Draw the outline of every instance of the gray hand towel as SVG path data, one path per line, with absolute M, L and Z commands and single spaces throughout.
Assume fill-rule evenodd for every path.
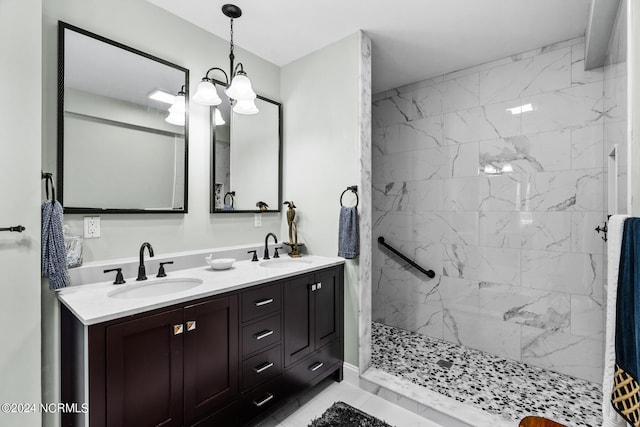
M 49 278 L 49 285 L 50 289 L 57 289 L 68 286 L 70 282 L 67 265 L 66 254 L 62 224 L 62 219 L 63 213 L 61 204 L 55 200 L 46 200 L 42 205 L 41 211 L 42 217 L 42 245 L 41 249 L 42 271 L 42 276 Z
M 346 207 L 342 206 L 340 211 L 339 226 L 339 246 L 338 255 L 347 259 L 352 259 L 358 257 L 359 253 L 359 232 L 357 207 Z

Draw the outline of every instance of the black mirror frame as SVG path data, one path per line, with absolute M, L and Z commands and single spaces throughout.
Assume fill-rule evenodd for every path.
M 184 214 L 188 213 L 188 186 L 189 130 L 189 73 L 188 69 L 155 56 L 99 35 L 62 21 L 58 21 L 58 105 L 57 128 L 57 199 L 63 207 L 63 213 L 93 214 L 102 213 L 142 214 L 147 213 L 151 214 L 160 213 Z M 184 177 L 184 209 L 160 209 L 128 208 L 124 209 L 114 208 L 66 207 L 63 202 L 64 188 L 64 82 L 65 44 L 64 33 L 67 29 L 95 39 L 176 69 L 185 73 L 185 123 L 184 136 L 185 140 Z
M 214 194 L 215 184 L 215 166 L 216 162 L 215 149 L 216 135 L 212 112 L 215 107 L 211 107 L 211 135 L 210 146 L 211 154 L 210 177 L 210 214 L 259 213 L 280 213 L 282 210 L 282 189 L 283 155 L 283 132 L 282 103 L 269 99 L 257 94 L 257 99 L 276 105 L 278 108 L 278 131 L 279 135 L 278 148 L 278 196 L 277 209 L 260 210 L 256 208 L 255 210 L 221 210 L 215 209 L 215 198 Z M 226 87 L 225 83 L 215 79 L 212 79 L 215 84 L 220 87 Z

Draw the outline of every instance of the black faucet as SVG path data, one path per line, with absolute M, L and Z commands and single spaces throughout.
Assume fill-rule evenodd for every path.
M 278 243 L 277 236 L 273 233 L 271 232 L 267 234 L 265 238 L 265 244 L 264 255 L 263 259 L 266 260 L 270 259 L 268 248 L 268 238 L 272 235 L 274 239 L 276 244 Z
M 141 245 L 139 254 L 140 260 L 137 281 L 147 280 L 146 273 L 146 269 L 144 263 L 144 249 L 147 248 L 149 253 L 149 257 L 154 257 L 154 252 L 152 247 L 149 242 L 145 242 Z

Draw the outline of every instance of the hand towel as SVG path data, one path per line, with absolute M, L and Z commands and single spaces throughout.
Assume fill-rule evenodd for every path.
M 638 375 L 640 371 L 640 292 L 637 288 L 640 284 L 640 269 L 638 265 L 638 258 L 640 254 L 640 218 L 627 218 L 624 224 L 618 278 L 618 285 L 616 301 L 616 323 L 615 342 L 616 364 L 614 380 L 614 389 L 611 396 L 612 403 L 616 411 L 630 424 L 634 426 L 640 426 L 640 386 L 638 382 Z
M 607 254 L 606 312 L 605 335 L 605 347 L 604 370 L 602 386 L 602 427 L 623 427 L 627 424 L 623 419 L 615 410 L 611 402 L 611 394 L 613 390 L 615 370 L 615 338 L 617 289 L 618 285 L 618 272 L 620 261 L 620 255 L 624 222 L 630 216 L 626 215 L 614 215 L 609 218 L 608 227 Z
M 342 206 L 340 211 L 339 224 L 339 244 L 338 255 L 347 259 L 353 259 L 359 256 L 359 231 L 357 207 L 348 207 Z
M 42 205 L 41 211 L 42 217 L 42 243 L 41 250 L 42 276 L 48 278 L 50 289 L 58 289 L 70 285 L 70 278 L 68 272 L 62 222 L 63 211 L 60 203 L 55 200 L 46 200 Z

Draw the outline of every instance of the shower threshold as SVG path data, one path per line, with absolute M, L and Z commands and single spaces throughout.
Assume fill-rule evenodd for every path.
M 521 419 L 529 415 L 544 416 L 570 427 L 590 427 L 601 425 L 601 394 L 600 385 L 566 375 L 488 354 L 477 350 L 374 322 L 372 326 L 372 346 L 371 367 L 361 375 L 361 386 L 444 426 L 466 426 L 483 427 L 514 426 Z

